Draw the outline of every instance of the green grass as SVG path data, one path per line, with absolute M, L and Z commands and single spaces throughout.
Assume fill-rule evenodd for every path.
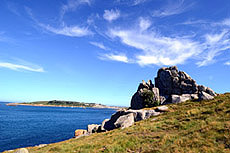
M 220 152 L 230 152 L 230 93 L 226 93 L 218 96 L 213 100 L 209 101 L 193 102 L 192 101 L 176 104 L 169 105 L 170 111 L 155 117 L 135 123 L 135 125 L 125 129 L 118 129 L 103 133 L 97 133 L 87 137 L 82 137 L 78 139 L 72 139 L 58 143 L 50 144 L 43 148 L 33 147 L 28 148 L 30 153 L 48 153 L 46 152 L 55 153 L 64 153 L 81 152 L 85 153 L 92 152 L 106 152 L 110 153 L 125 152 L 172 152 L 185 153 L 208 152 L 213 153 Z

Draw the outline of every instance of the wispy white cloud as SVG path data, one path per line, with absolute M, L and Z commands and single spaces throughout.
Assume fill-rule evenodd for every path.
M 214 58 L 218 55 L 223 51 L 230 49 L 230 32 L 227 30 L 223 30 L 222 32 L 218 32 L 214 34 L 203 34 L 203 40 L 198 40 L 192 37 L 185 36 L 181 37 L 175 36 L 171 37 L 169 36 L 165 36 L 159 33 L 157 33 L 148 28 L 151 24 L 143 24 L 145 20 L 141 19 L 143 20 L 139 20 L 139 26 L 134 26 L 135 28 L 124 29 L 118 28 L 111 28 L 108 33 L 111 38 L 119 38 L 122 43 L 129 46 L 136 48 L 139 52 L 135 53 L 135 59 L 131 60 L 136 62 L 140 65 L 149 65 L 153 64 L 158 65 L 172 65 L 183 64 L 186 60 L 190 59 L 194 59 L 198 61 L 196 64 L 199 66 L 205 66 L 214 62 Z
M 164 17 L 173 15 L 180 14 L 190 9 L 195 4 L 193 3 L 189 4 L 185 4 L 185 1 L 183 0 L 180 0 L 176 1 L 171 1 L 171 3 L 170 3 L 158 10 L 153 11 L 152 16 L 157 17 Z
M 213 22 L 209 23 L 213 26 L 217 26 L 228 27 L 229 29 L 230 25 L 230 18 L 226 18 L 221 21 L 212 23 Z
M 224 19 L 219 21 L 211 22 L 213 21 L 201 20 L 194 20 L 194 19 L 192 20 L 190 19 L 184 22 L 178 24 L 185 25 L 194 25 L 201 28 L 201 25 L 205 25 L 206 28 L 220 27 L 221 26 L 223 28 L 230 27 L 230 18 L 226 18 Z
M 133 5 L 137 5 L 145 2 L 148 0 L 134 0 Z
M 205 66 L 210 64 L 214 62 L 214 58 L 218 55 L 223 51 L 230 49 L 230 32 L 225 30 L 224 29 L 221 33 L 213 34 L 209 34 L 205 35 L 205 41 L 202 45 L 204 52 L 202 56 L 203 57 L 202 61 L 198 62 L 197 63 L 198 66 Z
M 46 30 L 56 34 L 67 36 L 74 37 L 80 37 L 94 34 L 87 28 L 85 27 L 80 27 L 76 25 L 74 26 L 64 26 L 60 28 L 55 28 L 48 25 L 46 25 L 39 23 L 40 26 Z
M 128 6 L 133 6 L 145 3 L 146 2 L 150 0 L 115 0 L 115 3 L 120 4 L 122 4 Z
M 89 43 L 104 50 L 110 50 L 110 48 L 106 47 L 103 43 L 95 42 L 91 42 Z
M 62 20 L 64 15 L 66 14 L 64 13 L 71 11 L 75 11 L 78 6 L 82 4 L 86 4 L 91 5 L 91 0 L 68 0 L 67 3 L 67 4 L 62 5 L 61 10 L 60 19 Z
M 116 54 L 110 53 L 112 54 L 105 54 L 99 57 L 101 60 L 108 60 L 121 62 L 128 63 L 129 62 L 128 57 L 124 54 L 119 53 L 121 54 Z
M 18 16 L 22 16 L 21 15 L 17 6 L 16 3 L 15 3 L 8 1 L 7 3 L 7 7 L 9 11 Z
M 118 19 L 120 16 L 120 11 L 116 9 L 115 10 L 111 9 L 112 10 L 104 10 L 103 18 L 108 21 L 111 22 L 114 20 Z
M 52 32 L 52 33 L 66 36 L 75 37 L 80 37 L 84 36 L 91 35 L 94 33 L 91 31 L 86 27 L 81 27 L 77 25 L 67 26 L 63 23 L 60 27 L 61 28 L 56 28 L 52 26 L 45 24 L 44 24 L 40 22 L 34 17 L 32 12 L 30 8 L 26 7 L 25 8 L 25 9 L 28 14 L 35 23 L 40 27 L 46 30 L 47 31 Z
M 226 18 L 228 19 L 224 19 L 222 22 L 221 21 L 222 25 L 230 26 L 230 18 Z
M 223 64 L 229 66 L 230 66 L 230 61 L 228 61 Z
M 204 24 L 209 24 L 211 23 L 204 20 L 190 20 L 192 19 L 188 20 L 182 23 L 178 23 L 184 25 L 191 25 Z
M 121 39 L 122 43 L 140 50 L 140 51 L 137 55 L 136 53 L 136 57 L 135 61 L 140 65 L 148 65 L 152 64 L 161 65 L 173 65 L 180 64 L 184 63 L 187 59 L 198 54 L 199 54 L 200 50 L 198 43 L 191 40 L 180 38 L 173 38 L 161 36 L 160 35 L 150 31 L 142 32 L 141 31 L 136 29 L 128 30 L 121 30 L 111 29 L 109 34 L 113 37 L 117 37 Z
M 148 29 L 151 25 L 151 21 L 147 19 L 145 19 L 141 17 L 139 20 L 139 26 L 141 31 L 144 31 Z
M 18 71 L 23 70 L 37 72 L 45 72 L 43 68 L 38 66 L 35 67 L 23 65 L 10 63 L 6 62 L 0 62 L 0 68 L 7 68 L 9 69 Z
M 200 42 L 200 45 L 203 51 L 199 59 L 201 60 L 195 64 L 199 65 L 197 66 L 206 66 L 210 64 L 215 62 L 215 57 L 219 55 L 224 51 L 230 49 L 230 20 L 229 18 L 225 18 L 225 19 L 218 21 L 215 22 L 203 20 L 189 20 L 183 23 L 182 24 L 190 26 L 190 25 L 200 27 L 203 25 L 202 27 L 207 31 L 207 29 L 211 29 L 209 30 L 212 31 L 207 34 L 203 34 L 204 41 Z M 201 30 L 203 29 L 201 28 L 200 28 Z

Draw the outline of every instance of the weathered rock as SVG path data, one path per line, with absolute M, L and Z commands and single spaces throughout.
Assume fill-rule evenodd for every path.
M 41 148 L 47 146 L 47 144 L 39 144 L 37 147 Z
M 180 95 L 172 95 L 171 102 L 172 103 L 176 103 L 185 102 L 185 101 L 197 99 L 198 101 L 198 94 L 184 94 Z
M 156 108 L 155 111 L 158 112 L 166 112 L 170 109 L 166 106 L 160 106 Z
M 95 124 L 91 124 L 87 126 L 89 127 L 87 129 L 88 133 L 93 133 L 97 132 L 100 126 L 101 125 Z
M 210 96 L 217 96 L 216 95 L 216 94 L 213 90 L 202 85 L 197 85 L 195 80 L 192 79 L 187 73 L 182 71 L 178 71 L 177 67 L 175 66 L 171 66 L 173 67 L 167 67 L 169 68 L 164 67 L 158 70 L 157 75 L 155 79 L 155 88 L 152 82 L 150 80 L 146 83 L 143 81 L 139 86 L 137 91 L 132 98 L 131 103 L 131 109 L 140 109 L 144 107 L 149 107 L 149 105 L 146 105 L 146 99 L 151 104 L 156 102 L 160 102 L 160 104 L 180 103 L 188 100 L 199 99 L 198 94 L 199 93 L 204 92 L 210 95 L 206 95 L 202 94 L 201 98 L 202 97 L 210 99 L 211 98 Z M 148 93 L 147 96 L 142 96 L 147 92 L 151 92 L 155 95 L 153 99 L 149 98 L 151 96 L 152 98 L 152 95 Z
M 154 94 L 153 100 L 156 101 L 160 101 L 160 97 L 159 90 L 158 88 L 152 88 L 152 91 Z
M 132 123 L 132 117 L 134 122 L 140 121 L 151 117 L 154 116 L 156 116 L 160 114 L 160 111 L 150 110 L 134 110 L 131 109 L 127 110 L 120 110 L 115 113 L 112 115 L 110 120 L 107 119 L 102 122 L 102 127 L 101 125 L 102 132 L 112 130 L 119 127 L 126 127 Z M 130 115 L 131 114 L 133 115 Z
M 140 109 L 144 107 L 144 99 L 145 99 L 144 95 L 146 92 L 150 92 L 153 93 L 153 97 L 152 101 L 155 102 L 159 102 L 161 100 L 159 92 L 159 89 L 154 87 L 154 86 L 150 80 L 146 84 L 143 80 L 142 82 L 139 86 L 137 92 L 132 96 L 131 103 L 131 107 L 129 108 L 134 109 Z
M 157 112 L 154 110 L 148 110 L 147 112 L 146 110 L 145 119 L 147 119 L 153 116 L 159 116 L 157 115 L 161 114 L 161 112 Z
M 87 130 L 77 129 L 79 130 L 75 130 L 75 137 L 77 137 L 81 135 L 83 135 L 87 133 Z
M 110 131 L 108 130 L 112 130 L 116 128 L 114 124 L 120 116 L 129 114 L 126 112 L 128 111 L 121 109 L 123 110 L 118 110 L 116 113 L 112 114 L 111 118 L 109 118 L 111 119 L 105 122 L 103 127 L 104 129 Z
M 131 109 L 139 109 L 143 108 L 143 99 L 141 95 L 141 91 L 137 91 L 132 97 L 131 102 Z
M 203 91 L 199 93 L 199 100 L 209 100 L 214 99 L 214 97 Z
M 158 87 L 160 91 L 160 95 L 174 95 L 189 94 L 198 93 L 198 90 L 196 82 L 186 73 L 182 71 L 178 71 L 177 67 L 175 66 L 167 68 L 162 68 L 158 70 L 157 77 L 155 78 L 155 82 L 157 89 Z
M 20 149 L 14 152 L 15 153 L 29 153 L 29 151 L 25 148 L 20 148 Z
M 147 84 L 150 90 L 155 87 L 154 86 L 154 85 L 151 80 L 148 80 Z
M 107 122 L 111 119 L 106 119 L 102 122 L 101 127 L 101 131 L 106 131 L 105 125 L 106 123 Z
M 164 96 L 160 96 L 160 104 L 165 104 L 167 99 L 170 97 L 166 95 Z
M 142 120 L 146 119 L 145 118 L 146 112 L 146 110 L 127 110 L 127 113 L 133 113 L 134 117 L 134 121 L 136 122 Z
M 121 116 L 120 116 L 114 124 L 116 128 L 120 128 L 121 126 L 122 129 L 130 126 L 134 124 L 134 117 L 133 113 L 129 113 L 129 114 Z
M 206 87 L 202 85 L 198 85 L 198 88 L 199 92 L 203 92 L 202 91 L 206 92 L 207 87 Z
M 207 93 L 212 96 L 218 96 L 216 94 L 211 88 L 207 87 L 206 89 L 206 93 Z

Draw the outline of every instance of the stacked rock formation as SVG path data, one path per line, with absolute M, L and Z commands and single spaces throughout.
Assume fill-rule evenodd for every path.
M 210 88 L 206 87 L 202 85 L 198 85 L 195 80 L 191 78 L 188 74 L 182 71 L 178 71 L 177 67 L 175 66 L 171 66 L 173 67 L 165 68 L 165 67 L 158 70 L 157 75 L 155 79 L 155 87 L 154 85 L 150 79 L 146 84 L 143 80 L 142 82 L 139 86 L 137 91 L 133 96 L 131 102 L 131 109 L 140 109 L 144 107 L 143 105 L 144 101 L 143 92 L 147 91 L 151 91 L 153 94 L 153 101 L 159 101 L 161 105 L 162 104 L 177 103 L 195 99 L 200 100 L 206 100 L 213 99 L 216 95 L 214 91 Z

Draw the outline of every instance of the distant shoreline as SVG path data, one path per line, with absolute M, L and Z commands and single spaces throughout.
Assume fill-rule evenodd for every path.
M 88 107 L 86 106 L 75 106 L 61 105 L 54 105 L 40 104 L 32 104 L 18 103 L 9 103 L 5 105 L 10 106 L 19 106 L 17 105 L 26 106 L 34 106 L 49 107 L 69 107 L 74 108 L 72 107 L 87 108 L 100 108 L 115 109 L 119 109 L 123 107 L 113 106 L 98 105 L 100 104 L 93 106 Z

